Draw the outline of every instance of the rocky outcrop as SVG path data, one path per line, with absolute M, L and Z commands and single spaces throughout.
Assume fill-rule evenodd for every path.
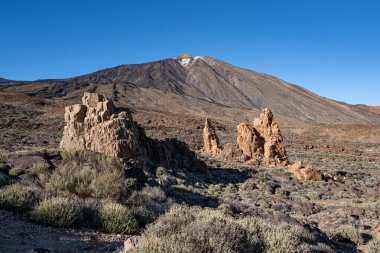
M 215 129 L 211 123 L 212 122 L 208 119 L 206 119 L 205 124 L 205 126 L 203 130 L 203 139 L 204 145 L 202 151 L 207 153 L 212 156 L 215 156 L 221 152 L 221 150 L 219 140 L 217 135 Z
M 263 154 L 263 148 L 264 144 L 263 139 L 257 132 L 257 131 L 249 126 L 245 123 L 242 123 L 237 126 L 237 143 L 238 147 L 242 150 L 243 154 L 246 158 L 247 159 L 252 159 L 257 160 L 262 158 Z
M 277 123 L 274 118 L 272 113 L 269 109 L 265 108 L 261 112 L 260 116 L 253 121 L 253 126 L 256 131 L 261 135 L 265 142 L 263 149 L 264 149 L 263 160 L 263 164 L 269 166 L 285 166 L 288 162 L 285 149 L 283 142 L 283 138 L 280 130 Z
M 246 160 L 260 161 L 261 165 L 272 167 L 283 166 L 287 165 L 288 162 L 281 132 L 274 118 L 272 112 L 266 108 L 261 111 L 260 117 L 253 121 L 253 127 L 251 127 L 245 123 L 242 123 L 237 126 L 237 144 L 247 158 Z
M 323 179 L 323 175 L 313 166 L 311 165 L 307 165 L 305 168 L 302 164 L 302 161 L 296 161 L 294 164 L 289 166 L 288 169 L 297 179 L 302 180 L 313 180 L 318 181 Z
M 114 157 L 131 159 L 142 156 L 144 152 L 143 146 L 140 142 L 138 127 L 133 121 L 131 113 L 127 109 L 120 111 L 115 107 L 112 101 L 101 95 L 94 93 L 85 92 L 82 100 L 82 104 L 76 104 L 65 108 L 65 125 L 62 139 L 60 145 L 61 149 L 86 149 L 106 154 Z

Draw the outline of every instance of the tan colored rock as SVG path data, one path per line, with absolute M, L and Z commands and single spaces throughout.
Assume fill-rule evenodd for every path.
M 138 128 L 133 121 L 132 116 L 128 110 L 115 114 L 115 108 L 112 101 L 99 94 L 91 93 L 85 93 L 82 99 L 83 105 L 76 105 L 65 107 L 65 120 L 66 124 L 60 146 L 63 149 L 86 149 L 106 154 L 114 157 L 131 159 L 140 156 L 144 153 L 140 140 Z
M 211 123 L 212 122 L 208 119 L 206 119 L 205 124 L 205 126 L 203 130 L 203 138 L 204 144 L 203 151 L 207 153 L 212 156 L 215 156 L 221 152 L 221 150 L 219 140 L 217 135 L 215 129 Z
M 281 132 L 274 118 L 272 112 L 266 108 L 262 110 L 259 118 L 255 119 L 253 123 L 253 127 L 251 127 L 245 123 L 242 123 L 237 126 L 237 144 L 249 162 L 255 162 L 262 165 L 272 167 L 285 166 L 288 162 Z
M 243 154 L 244 155 L 248 157 L 250 159 L 254 159 L 256 160 L 261 158 L 263 154 L 263 140 L 256 131 L 245 123 L 242 123 L 237 126 L 237 143 L 238 147 L 242 150 Z
M 86 117 L 87 107 L 80 104 L 74 104 L 76 105 L 68 106 L 65 109 L 65 123 L 72 122 L 84 123 L 84 118 Z
M 302 180 L 313 180 L 318 181 L 322 180 L 322 175 L 314 166 L 310 165 L 308 165 L 305 167 L 302 166 L 302 161 L 297 161 L 292 165 L 288 166 L 288 169 L 297 179 Z
M 277 123 L 274 118 L 272 113 L 269 109 L 265 108 L 261 112 L 260 116 L 253 121 L 253 125 L 254 129 L 258 132 L 265 142 L 263 149 L 264 149 L 263 160 L 262 164 L 270 167 L 283 166 L 287 165 L 288 161 L 286 154 L 285 148 L 283 142 L 283 137 Z
M 301 169 L 301 173 L 302 173 L 304 181 L 305 180 L 313 180 L 318 181 L 322 180 L 322 174 L 312 165 L 307 165 L 305 168 Z
M 299 160 L 297 161 L 292 165 L 289 165 L 288 168 L 289 171 L 294 174 L 301 170 L 302 166 L 302 161 Z

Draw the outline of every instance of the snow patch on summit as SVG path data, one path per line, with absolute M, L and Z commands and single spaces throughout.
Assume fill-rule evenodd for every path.
M 184 59 L 180 59 L 180 63 L 184 66 L 186 67 L 190 62 L 192 59 L 190 58 L 182 58 Z
M 191 65 L 192 63 L 198 59 L 199 59 L 203 58 L 201 56 L 197 56 L 193 57 L 189 56 L 190 57 L 186 57 L 180 58 L 178 59 L 181 64 L 185 67 L 187 67 Z

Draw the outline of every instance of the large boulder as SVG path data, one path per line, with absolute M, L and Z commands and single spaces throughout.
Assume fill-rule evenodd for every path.
M 78 104 L 66 107 L 65 110 L 65 125 L 62 139 L 60 145 L 61 149 L 86 149 L 106 154 L 114 157 L 130 159 L 141 157 L 144 153 L 143 146 L 140 142 L 138 127 L 133 121 L 131 113 L 126 109 L 118 113 L 112 101 L 101 95 L 94 93 L 90 93 L 86 92 L 82 99 L 82 105 Z
M 215 156 L 221 152 L 221 150 L 219 140 L 214 127 L 209 119 L 206 119 L 205 124 L 205 126 L 203 130 L 203 136 L 204 146 L 202 150 L 212 156 Z

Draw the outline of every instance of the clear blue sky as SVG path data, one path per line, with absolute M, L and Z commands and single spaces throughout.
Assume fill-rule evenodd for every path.
M 323 96 L 351 103 L 363 103 L 380 106 L 380 0 L 302 0 L 252 1 L 195 0 L 189 1 L 173 0 L 169 1 L 117 0 L 0 0 L 0 77 L 19 80 L 28 80 L 70 77 L 117 65 L 129 63 L 138 63 L 174 57 L 181 53 L 219 58 L 232 64 L 277 76 L 289 82 L 301 85 Z

